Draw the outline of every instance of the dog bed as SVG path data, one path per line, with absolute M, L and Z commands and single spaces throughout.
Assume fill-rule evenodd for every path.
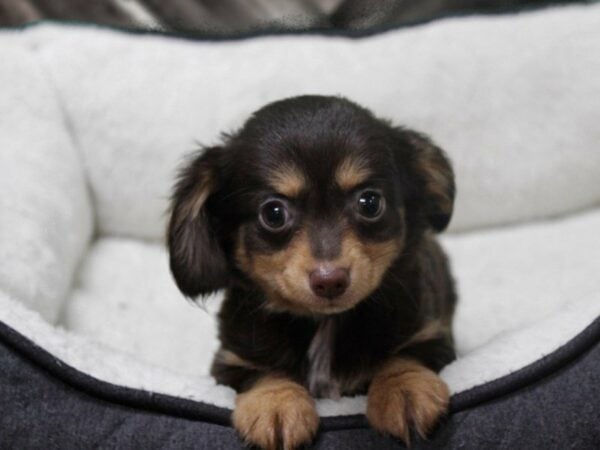
M 600 4 L 554 8 L 511 16 L 454 18 L 416 27 L 355 36 L 309 34 L 267 35 L 235 40 L 190 40 L 150 33 L 131 34 L 89 26 L 46 24 L 0 32 L 0 368 L 0 448 L 239 448 L 241 443 L 228 423 L 235 392 L 217 384 L 206 374 L 216 344 L 214 315 L 221 296 L 206 299 L 202 307 L 184 300 L 171 279 L 163 239 L 168 199 L 176 167 L 199 144 L 215 144 L 220 132 L 234 129 L 256 108 L 275 99 L 304 93 L 345 95 L 394 121 L 429 133 L 452 157 L 457 175 L 458 195 L 452 226 L 442 240 L 452 260 L 460 297 L 455 323 L 458 359 L 440 373 L 452 391 L 451 412 L 427 440 L 414 437 L 413 448 L 589 448 L 600 441 L 600 126 Z M 317 401 L 322 423 L 314 448 L 399 448 L 403 444 L 372 432 L 364 419 L 365 397 Z

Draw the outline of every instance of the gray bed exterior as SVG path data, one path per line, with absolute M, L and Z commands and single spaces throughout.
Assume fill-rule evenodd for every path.
M 235 449 L 244 447 L 229 423 L 230 411 L 194 401 L 117 386 L 93 378 L 68 366 L 6 325 L 0 324 L 0 449 L 80 449 L 84 448 L 203 449 Z M 412 449 L 519 449 L 598 448 L 600 441 L 600 317 L 575 338 L 549 355 L 514 373 L 453 396 L 450 413 L 426 441 L 412 435 Z M 369 428 L 363 415 L 323 418 L 317 439 L 310 448 L 321 449 L 405 449 L 402 443 L 379 435 Z

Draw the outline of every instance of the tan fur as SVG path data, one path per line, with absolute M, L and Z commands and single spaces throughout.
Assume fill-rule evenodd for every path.
M 452 212 L 453 206 L 453 200 L 450 194 L 452 192 L 451 185 L 453 177 L 448 168 L 438 157 L 434 157 L 434 151 L 426 148 L 421 153 L 417 162 L 417 169 L 426 181 L 425 188 L 430 195 L 435 199 L 437 204 L 441 211 L 448 214 Z
M 214 188 L 214 182 L 212 174 L 209 172 L 199 174 L 200 179 L 195 188 L 193 193 L 187 201 L 183 202 L 180 208 L 176 213 L 175 217 L 177 226 L 187 220 L 194 220 L 198 215 L 204 204 L 213 190 Z
M 229 350 L 224 349 L 220 348 L 215 356 L 215 360 L 223 364 L 230 366 L 241 367 L 254 370 L 258 370 L 262 369 L 262 368 L 251 362 L 240 357 L 235 353 Z
M 307 183 L 303 173 L 293 166 L 284 166 L 271 173 L 270 180 L 271 187 L 284 196 L 291 198 L 297 197 L 306 187 Z
M 394 358 L 389 361 L 378 370 L 372 381 L 368 392 L 367 411 L 367 417 L 371 425 L 381 433 L 391 435 L 401 439 L 409 445 L 409 427 L 413 427 L 424 438 L 441 416 L 446 412 L 449 401 L 449 392 L 445 383 L 440 379 L 438 375 L 415 360 L 398 358 Z
M 315 409 L 314 401 L 305 388 L 293 381 L 282 376 L 270 375 L 262 378 L 249 390 L 237 396 L 235 409 L 232 416 L 232 421 L 235 428 L 247 444 L 257 445 L 266 450 L 281 448 L 286 449 L 293 449 L 313 439 L 318 427 L 319 419 Z
M 336 171 L 335 176 L 336 183 L 339 185 L 342 190 L 348 191 L 367 180 L 371 173 L 371 172 L 364 160 L 357 157 L 348 157 L 339 165 Z
M 377 288 L 385 272 L 401 251 L 403 242 L 401 238 L 383 242 L 362 242 L 352 231 L 346 231 L 343 236 L 340 256 L 330 262 L 337 267 L 350 269 L 350 285 L 343 295 L 327 302 L 313 294 L 309 285 L 308 275 L 320 263 L 312 256 L 308 237 L 304 230 L 300 230 L 283 250 L 272 254 L 248 254 L 243 243 L 243 230 L 240 230 L 236 252 L 236 259 L 239 267 L 253 278 L 266 292 L 270 308 L 276 311 L 290 311 L 300 314 L 331 313 L 343 311 L 354 306 Z
M 443 337 L 450 333 L 450 325 L 440 320 L 433 320 L 428 322 L 409 339 L 401 345 L 395 348 L 394 352 L 397 352 L 411 345 Z

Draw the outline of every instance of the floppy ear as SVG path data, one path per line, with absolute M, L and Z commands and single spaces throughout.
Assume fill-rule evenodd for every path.
M 418 184 L 422 188 L 421 200 L 424 213 L 429 224 L 435 231 L 442 232 L 449 224 L 453 212 L 455 193 L 455 186 L 454 175 L 451 164 L 444 152 L 425 136 L 412 130 L 401 129 L 402 140 L 411 148 L 410 164 L 412 171 L 416 177 Z
M 217 232 L 216 218 L 208 211 L 207 203 L 218 187 L 219 168 L 218 163 L 220 148 L 210 148 L 195 158 L 181 171 L 172 196 L 171 214 L 168 230 L 167 240 L 170 257 L 170 267 L 177 285 L 183 294 L 191 298 L 210 293 L 227 286 L 229 275 L 227 260 Z

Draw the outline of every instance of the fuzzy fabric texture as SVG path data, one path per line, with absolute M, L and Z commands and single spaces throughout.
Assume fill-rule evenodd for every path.
M 356 40 L 338 37 L 306 36 L 276 36 L 229 42 L 188 41 L 157 36 L 134 36 L 101 29 L 40 26 L 19 33 L 22 45 L 30 49 L 53 83 L 71 125 L 71 131 L 86 168 L 100 232 L 159 240 L 163 236 L 168 194 L 173 181 L 173 170 L 184 156 L 199 146 L 219 143 L 219 134 L 237 128 L 252 112 L 270 101 L 299 94 L 342 94 L 392 121 L 428 133 L 451 156 L 457 173 L 458 195 L 452 229 L 457 231 L 547 217 L 580 210 L 600 201 L 600 153 L 595 150 L 600 139 L 598 95 L 600 88 L 598 53 L 599 5 L 558 8 L 511 16 L 455 18 Z
M 49 77 L 32 53 L 22 46 L 22 40 L 11 34 L 2 33 L 0 41 L 0 107 L 0 255 L 0 289 L 18 298 L 28 306 L 38 311 L 50 322 L 54 322 L 71 287 L 73 274 L 77 264 L 88 245 L 92 231 L 92 209 L 81 164 L 81 156 L 77 151 L 68 127 L 60 101 Z
M 595 238 L 600 222 L 600 151 L 599 105 L 600 4 L 552 9 L 514 16 L 450 19 L 415 28 L 392 31 L 360 40 L 318 36 L 279 36 L 227 42 L 196 42 L 164 37 L 132 35 L 94 28 L 48 25 L 0 34 L 0 93 L 0 255 L 0 319 L 74 367 L 105 381 L 233 407 L 233 390 L 217 385 L 206 374 L 216 344 L 214 315 L 219 299 L 207 300 L 207 312 L 183 300 L 170 277 L 162 238 L 169 195 L 176 168 L 197 143 L 216 144 L 220 132 L 238 127 L 248 114 L 268 101 L 302 93 L 341 94 L 394 121 L 427 132 L 448 152 L 455 165 L 459 192 L 451 232 L 444 239 L 458 278 L 460 302 L 456 318 L 456 335 L 460 358 L 441 373 L 456 393 L 524 367 L 567 341 L 600 314 L 599 280 L 600 241 Z M 364 411 L 364 397 L 318 401 L 321 415 L 351 414 Z

